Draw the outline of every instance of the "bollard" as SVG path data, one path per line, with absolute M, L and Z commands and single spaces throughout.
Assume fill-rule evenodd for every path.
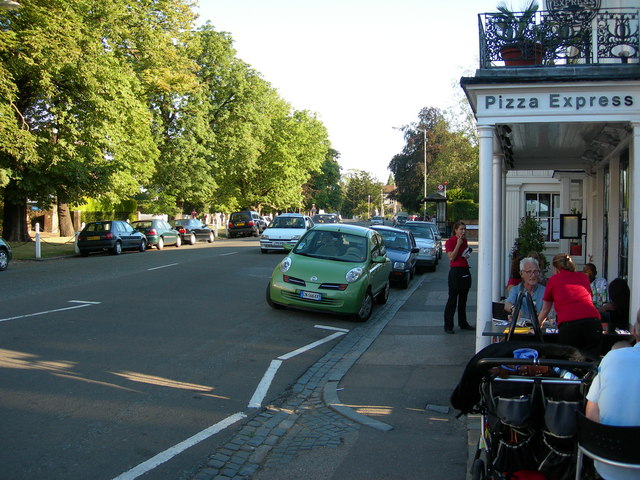
M 80 251 L 78 245 L 78 237 L 80 232 L 76 231 L 74 234 L 75 237 L 74 242 L 74 251 L 76 255 L 80 255 Z
M 41 257 L 41 250 L 40 231 L 40 227 L 39 223 L 36 223 L 35 226 L 36 234 L 35 255 L 36 259 L 40 259 Z

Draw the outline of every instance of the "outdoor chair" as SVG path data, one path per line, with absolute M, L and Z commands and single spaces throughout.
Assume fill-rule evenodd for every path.
M 638 439 L 640 435 L 640 426 L 615 426 L 603 424 L 590 420 L 582 412 L 577 412 L 577 437 L 578 445 L 576 471 L 576 480 L 580 480 L 581 476 L 584 456 L 606 464 L 622 468 L 636 470 L 640 477 L 640 450 L 638 446 Z

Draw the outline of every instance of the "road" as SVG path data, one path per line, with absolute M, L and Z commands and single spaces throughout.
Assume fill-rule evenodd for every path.
M 143 471 L 142 479 L 186 478 L 211 452 L 264 405 L 284 394 L 289 386 L 338 341 L 340 329 L 351 329 L 354 324 L 341 317 L 288 310 L 276 311 L 265 305 L 265 285 L 283 254 L 261 255 L 257 239 L 247 238 L 118 255 L 96 255 L 35 262 L 14 262 L 0 277 L 0 479 L 132 479 Z M 274 359 L 293 351 L 269 380 L 262 380 Z M 298 353 L 297 349 L 322 340 L 326 341 Z

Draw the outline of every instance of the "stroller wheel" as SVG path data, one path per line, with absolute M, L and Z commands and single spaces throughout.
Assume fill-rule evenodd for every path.
M 485 480 L 485 465 L 483 460 L 479 459 L 475 459 L 472 465 L 471 472 L 471 480 Z

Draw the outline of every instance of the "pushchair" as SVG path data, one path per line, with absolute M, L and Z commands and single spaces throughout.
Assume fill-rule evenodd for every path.
M 451 396 L 452 406 L 460 411 L 460 415 L 472 413 L 481 415 L 481 430 L 478 445 L 471 468 L 471 479 L 476 480 L 530 479 L 535 480 L 569 480 L 575 477 L 576 432 L 575 421 L 576 411 L 583 411 L 588 387 L 597 370 L 596 365 L 587 361 L 575 347 L 541 342 L 541 334 L 537 341 L 523 341 L 509 340 L 489 345 L 475 355 L 468 363 L 460 382 Z

